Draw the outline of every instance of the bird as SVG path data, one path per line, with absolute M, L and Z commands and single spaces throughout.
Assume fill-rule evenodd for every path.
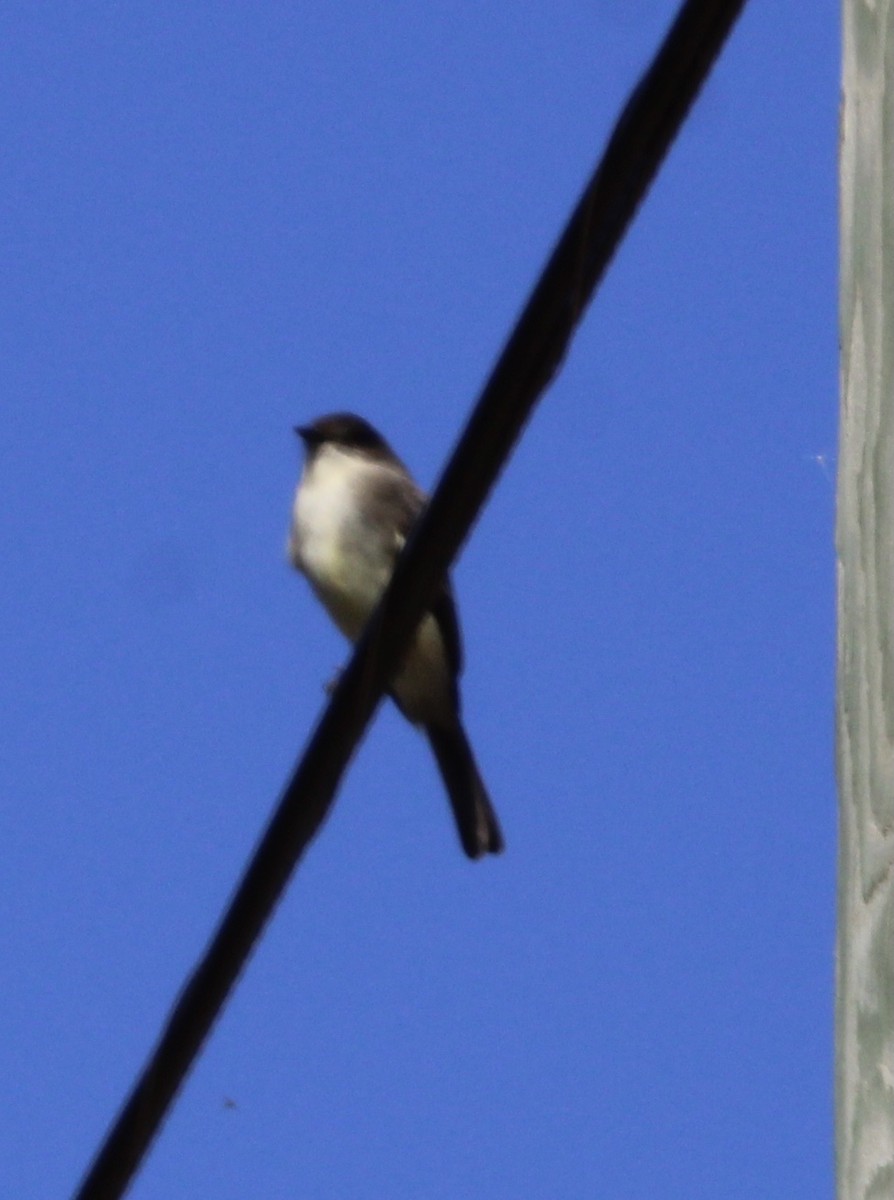
M 383 436 L 365 419 L 348 411 L 322 416 L 294 428 L 304 447 L 304 466 L 294 495 L 287 549 L 292 565 L 303 575 L 337 627 L 352 642 L 356 642 L 390 579 L 399 553 L 427 498 Z M 429 610 L 424 615 L 388 691 L 401 713 L 426 736 L 444 783 L 463 851 L 472 860 L 504 850 L 504 838 L 462 721 L 459 682 L 462 665 L 461 634 L 450 578 L 444 580 Z

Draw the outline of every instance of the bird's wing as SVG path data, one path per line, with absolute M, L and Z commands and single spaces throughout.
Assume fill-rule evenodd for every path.
M 428 497 L 414 484 L 408 488 L 406 475 L 395 473 L 376 479 L 374 500 L 387 507 L 390 513 L 397 512 L 398 516 L 393 549 L 393 555 L 395 562 L 402 548 Z M 456 607 L 449 576 L 437 592 L 430 609 L 441 631 L 453 677 L 458 677 L 462 667 L 462 644 Z

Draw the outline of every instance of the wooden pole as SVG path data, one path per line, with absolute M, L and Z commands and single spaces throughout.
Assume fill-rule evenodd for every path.
M 841 124 L 841 415 L 837 530 L 838 584 L 838 683 L 837 718 L 840 818 L 836 1022 L 836 1133 L 839 1200 L 891 1200 L 894 1196 L 894 57 L 894 0 L 844 0 L 844 88 Z

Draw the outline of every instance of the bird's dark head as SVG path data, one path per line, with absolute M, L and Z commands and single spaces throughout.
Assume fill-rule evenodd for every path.
M 363 454 L 371 458 L 393 457 L 393 453 L 384 438 L 363 418 L 351 413 L 337 413 L 318 418 L 309 424 L 295 427 L 295 433 L 302 439 L 309 456 L 326 444 Z

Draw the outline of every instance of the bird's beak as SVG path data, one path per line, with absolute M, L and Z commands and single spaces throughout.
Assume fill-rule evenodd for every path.
M 293 431 L 305 444 L 309 443 L 311 431 L 309 427 L 305 426 L 295 426 Z

